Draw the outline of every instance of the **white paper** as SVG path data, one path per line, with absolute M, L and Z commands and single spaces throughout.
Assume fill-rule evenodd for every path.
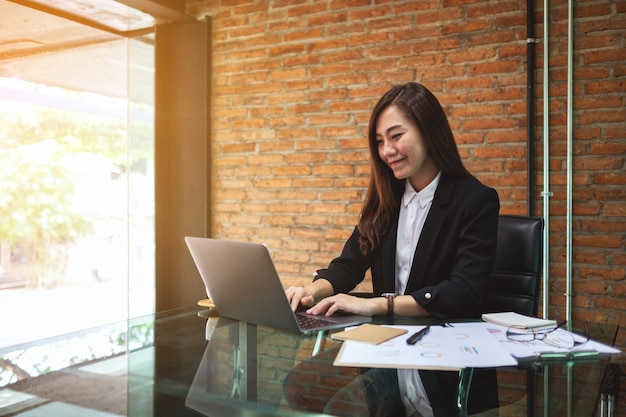
M 335 366 L 356 366 L 390 368 L 428 369 L 457 370 L 470 367 L 479 368 L 487 367 L 514 366 L 518 365 L 516 359 L 507 352 L 502 345 L 493 339 L 489 334 L 486 323 L 478 322 L 474 323 L 453 323 L 453 327 L 431 326 L 430 332 L 414 345 L 409 345 L 405 342 L 410 336 L 425 326 L 393 326 L 407 329 L 408 333 L 378 345 L 373 345 L 360 342 L 345 341 L 335 361 Z
M 511 341 L 506 336 L 507 327 L 501 326 L 494 324 L 488 324 L 488 331 L 509 353 L 517 358 L 530 358 L 539 356 L 542 353 L 564 353 L 582 351 L 595 351 L 601 354 L 616 354 L 621 351 L 593 340 L 588 341 L 571 349 L 560 348 L 549 345 L 540 340 L 535 340 L 527 342 Z M 555 332 L 572 334 L 577 341 L 582 341 L 585 337 L 572 333 L 570 333 L 563 329 L 557 329 Z

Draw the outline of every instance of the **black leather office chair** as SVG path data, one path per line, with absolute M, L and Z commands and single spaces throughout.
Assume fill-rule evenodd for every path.
M 512 311 L 531 316 L 537 316 L 538 312 L 543 256 L 543 234 L 544 222 L 543 218 L 511 215 L 499 215 L 497 245 L 494 266 L 491 278 L 488 285 L 483 306 L 483 313 L 493 312 Z
M 544 222 L 543 218 L 537 217 L 506 215 L 499 215 L 497 246 L 493 271 L 487 288 L 483 306 L 483 313 L 493 312 L 512 311 L 522 314 L 536 317 L 538 313 L 543 263 L 543 236 Z M 534 392 L 534 371 L 532 367 L 527 369 L 527 385 L 526 389 L 527 403 L 527 416 L 533 416 Z

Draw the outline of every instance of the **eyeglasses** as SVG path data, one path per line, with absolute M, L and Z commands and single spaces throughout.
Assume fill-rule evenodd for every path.
M 509 327 L 506 334 L 507 339 L 516 342 L 531 342 L 537 340 L 557 348 L 571 349 L 582 344 L 586 343 L 589 339 L 587 323 L 584 324 L 584 336 L 576 336 L 571 333 L 564 330 L 558 330 L 567 323 L 567 321 L 563 321 L 554 328 L 548 331 L 540 332 L 522 332 L 519 328 Z

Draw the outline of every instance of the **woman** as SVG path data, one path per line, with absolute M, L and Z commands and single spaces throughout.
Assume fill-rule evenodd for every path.
M 339 311 L 369 315 L 433 316 L 442 319 L 479 317 L 486 283 L 491 274 L 495 254 L 499 203 L 496 191 L 483 185 L 467 171 L 462 162 L 449 124 L 441 105 L 431 92 L 421 85 L 413 82 L 391 88 L 377 103 L 370 118 L 368 137 L 371 159 L 371 179 L 358 224 L 346 243 L 340 256 L 332 261 L 328 268 L 317 271 L 313 282 L 303 287 L 290 287 L 286 292 L 294 310 L 301 305 L 308 308 L 308 313 L 331 315 Z M 398 371 L 400 393 L 407 415 L 414 413 L 438 416 L 456 412 L 456 373 L 420 371 Z M 474 377 L 469 403 L 470 412 L 496 407 L 495 373 L 489 373 L 486 383 L 491 395 L 478 395 L 482 382 L 479 374 Z M 361 298 L 347 294 L 363 280 L 370 268 L 375 298 Z

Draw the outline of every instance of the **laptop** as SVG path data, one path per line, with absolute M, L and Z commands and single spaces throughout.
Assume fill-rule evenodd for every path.
M 267 247 L 263 244 L 194 237 L 185 237 L 186 243 L 206 288 L 207 294 L 214 304 L 216 309 L 221 316 L 295 333 L 307 333 L 356 325 L 370 321 L 372 317 L 349 314 L 336 314 L 329 317 L 308 315 L 303 311 L 293 312 Z

